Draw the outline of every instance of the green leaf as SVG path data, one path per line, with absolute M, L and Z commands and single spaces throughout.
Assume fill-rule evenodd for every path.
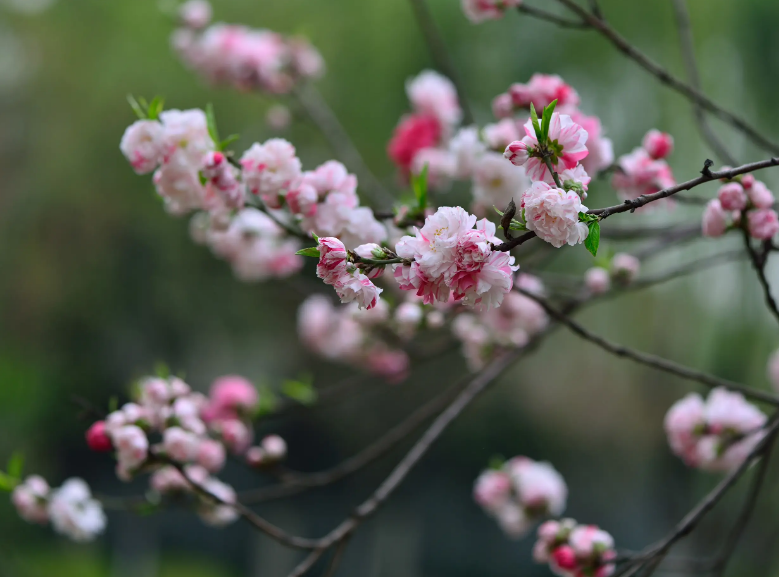
M 0 490 L 9 492 L 13 490 L 20 481 L 19 479 L 11 477 L 5 473 L 0 472 Z
M 593 256 L 597 255 L 600 239 L 600 225 L 598 221 L 594 221 L 589 224 L 589 233 L 584 243 L 586 248 Z
M 149 105 L 147 111 L 147 115 L 149 120 L 157 120 L 160 114 L 164 108 L 164 100 L 161 96 L 156 96 Z
M 118 409 L 119 400 L 117 396 L 115 395 L 110 397 L 108 405 L 108 411 L 109 413 L 114 412 Z
M 505 213 L 493 205 L 493 209 L 502 217 L 504 214 Z
M 428 164 L 426 163 L 420 173 L 416 175 L 412 175 L 412 186 L 417 203 L 417 205 L 420 210 L 424 210 L 427 208 L 428 196 L 428 187 L 427 183 L 428 173 Z
M 557 100 L 555 100 L 547 106 L 543 111 L 542 126 L 542 133 L 544 142 L 548 141 L 548 133 L 552 115 L 556 107 Z
M 537 139 L 540 145 L 543 141 L 543 134 L 539 125 L 538 117 L 534 106 L 532 102 L 530 104 L 531 118 L 532 124 L 534 128 Z
M 127 100 L 133 110 L 140 120 L 143 120 L 147 118 L 147 114 L 146 112 L 132 95 L 128 94 L 127 96 Z
M 154 374 L 158 377 L 163 379 L 167 379 L 171 374 L 170 370 L 168 366 L 165 362 L 161 361 L 157 361 L 154 366 Z
M 490 458 L 489 465 L 489 469 L 494 470 L 502 470 L 505 464 L 505 458 L 501 455 L 495 455 Z
M 288 397 L 299 402 L 304 405 L 309 406 L 314 404 L 317 399 L 317 392 L 313 387 L 312 378 L 308 376 L 300 380 L 288 380 L 283 383 L 281 387 L 281 392 Z
M 10 459 L 7 467 L 8 475 L 16 479 L 21 479 L 24 463 L 24 457 L 22 453 L 17 451 L 13 453 Z
M 311 247 L 305 248 L 300 250 L 296 252 L 297 255 L 316 258 L 320 258 L 320 253 L 318 247 Z
M 221 142 L 219 137 L 218 132 L 215 115 L 214 108 L 212 103 L 208 103 L 206 107 L 207 128 L 210 136 L 213 142 L 217 145 Z
M 275 392 L 271 388 L 266 385 L 262 385 L 259 387 L 259 401 L 256 408 L 256 416 L 259 417 L 273 413 L 275 411 L 278 404 L 278 398 Z
M 218 146 L 220 151 L 224 151 L 228 146 L 239 139 L 241 135 L 233 134 L 220 142 Z
M 522 231 L 526 231 L 527 229 L 526 225 L 523 223 L 514 219 L 512 219 L 510 226 L 510 230 Z

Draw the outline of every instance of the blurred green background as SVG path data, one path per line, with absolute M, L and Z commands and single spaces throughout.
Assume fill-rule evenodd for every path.
M 283 283 L 241 284 L 232 277 L 229 266 L 189 240 L 186 220 L 165 215 L 148 178 L 135 176 L 118 150 L 120 136 L 133 117 L 125 95 L 165 95 L 168 107 L 189 108 L 214 103 L 223 133 L 241 133 L 237 151 L 273 135 L 264 123 L 272 99 L 204 86 L 170 54 L 168 38 L 173 26 L 154 0 L 0 0 L 0 463 L 16 449 L 25 452 L 28 471 L 41 473 L 56 485 L 69 475 L 82 475 L 100 494 L 138 494 L 144 483 L 127 486 L 115 480 L 109 458 L 87 453 L 74 394 L 102 405 L 162 360 L 202 391 L 216 376 L 234 372 L 271 385 L 310 370 L 319 388 L 340 382 L 350 371 L 312 359 L 298 345 L 294 326 L 300 295 Z M 662 429 L 663 415 L 672 402 L 695 386 L 612 358 L 561 330 L 468 410 L 383 510 L 352 539 L 339 575 L 369 577 L 548 575 L 548 568 L 531 564 L 532 538 L 510 542 L 470 499 L 471 483 L 493 454 L 550 460 L 565 477 L 570 490 L 568 515 L 610 530 L 620 548 L 637 549 L 662 536 L 719 477 L 686 469 L 668 450 Z M 429 1 L 481 124 L 491 121 L 490 101 L 498 93 L 535 72 L 559 73 L 581 93 L 583 111 L 600 116 L 618 155 L 631 151 L 650 127 L 673 132 L 678 146 L 670 161 L 678 180 L 692 179 L 710 154 L 699 138 L 686 101 L 661 86 L 591 32 L 567 31 L 511 12 L 503 21 L 471 26 L 455 0 Z M 324 55 L 329 71 L 318 85 L 375 172 L 391 186 L 396 181 L 384 151 L 391 131 L 408 106 L 403 89 L 405 79 L 432 65 L 407 0 L 214 0 L 215 19 L 307 35 Z M 182 510 L 142 518 L 111 512 L 108 533 L 91 546 L 75 545 L 18 519 L 7 499 L 0 501 L 0 576 L 212 577 L 285 575 L 299 558 L 239 523 L 224 531 L 208 529 Z M 592 308 L 582 318 L 604 335 L 755 387 L 766 388 L 765 359 L 779 342 L 749 267 L 738 263 Z M 779 4 L 773 0 L 693 0 L 689 2 L 705 89 L 715 100 L 747 117 L 769 136 L 777 133 L 776 80 L 779 70 Z M 425 364 L 409 382 L 395 387 L 369 382 L 348 397 L 268 422 L 265 428 L 288 439 L 291 467 L 317 471 L 348 457 L 461 374 L 465 365 L 457 354 Z M 332 487 L 257 508 L 269 520 L 309 537 L 323 534 L 372 491 L 402 453 L 397 451 L 375 466 Z M 654 58 L 683 76 L 671 1 L 602 0 L 609 22 Z M 775 548 L 779 497 L 771 480 L 731 571 L 742 576 L 779 574 Z M 715 553 L 744 493 L 741 485 L 678 550 L 685 554 Z M 307 168 L 333 156 L 320 135 L 303 121 L 282 134 L 293 142 Z M 689 243 L 646 265 L 660 271 L 726 247 L 737 239 Z M 673 211 L 614 218 L 618 225 L 699 219 L 700 208 L 680 207 Z M 553 270 L 580 275 L 591 263 L 585 250 L 569 250 L 553 263 Z M 743 162 L 766 157 L 726 127 L 716 127 Z M 613 204 L 616 198 L 605 180 L 592 186 L 589 207 Z M 226 478 L 240 490 L 258 484 L 252 473 L 228 470 Z M 768 172 L 761 177 L 776 191 L 779 179 Z

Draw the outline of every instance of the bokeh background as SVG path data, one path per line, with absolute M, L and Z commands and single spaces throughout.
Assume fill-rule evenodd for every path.
M 134 175 L 118 150 L 120 135 L 133 118 L 125 95 L 164 95 L 169 107 L 188 108 L 214 103 L 223 133 L 241 133 L 237 151 L 273 135 L 264 120 L 272 99 L 204 86 L 169 51 L 170 19 L 161 13 L 157 0 L 0 0 L 0 463 L 16 449 L 24 452 L 27 472 L 39 472 L 55 484 L 80 474 L 101 494 L 139 494 L 144 483 L 119 484 L 107 456 L 88 454 L 74 394 L 103 406 L 112 395 L 126 398 L 128 384 L 163 361 L 202 391 L 219 375 L 236 372 L 271 387 L 309 371 L 317 388 L 339 384 L 351 371 L 313 359 L 297 343 L 294 320 L 301 295 L 284 283 L 246 284 L 234 280 L 228 266 L 189 240 L 186 220 L 166 216 L 147 178 Z M 669 452 L 662 429 L 663 415 L 672 402 L 695 386 L 614 358 L 560 330 L 531 358 L 518 364 L 462 416 L 388 504 L 352 540 L 338 575 L 368 577 L 548 575 L 548 568 L 531 564 L 532 537 L 512 543 L 470 499 L 471 484 L 492 455 L 525 455 L 553 463 L 570 484 L 568 515 L 611 531 L 620 548 L 637 549 L 662 536 L 719 478 L 687 469 Z M 489 123 L 491 98 L 537 71 L 560 74 L 580 92 L 584 112 L 600 115 L 618 155 L 631 151 L 652 126 L 674 133 L 677 148 L 670 162 L 680 181 L 694 176 L 710 153 L 698 137 L 687 101 L 662 87 L 591 32 L 566 31 L 512 12 L 503 21 L 471 26 L 455 0 L 429 0 L 480 123 Z M 392 187 L 397 183 L 384 149 L 395 123 L 407 109 L 403 81 L 432 64 L 407 0 L 213 0 L 216 19 L 308 35 L 327 60 L 328 73 L 318 85 L 375 172 Z M 141 517 L 111 511 L 107 534 L 92 545 L 76 545 L 18 519 L 7 498 L 0 498 L 0 576 L 212 577 L 285 575 L 299 558 L 240 523 L 223 531 L 208 529 L 182 510 Z M 768 388 L 764 362 L 779 340 L 747 264 L 734 264 L 594 307 L 580 317 L 606 336 L 758 388 Z M 779 4 L 772 0 L 689 0 L 704 87 L 715 100 L 749 118 L 768 136 L 777 133 L 776 80 L 779 70 Z M 262 427 L 288 439 L 291 467 L 318 471 L 354 453 L 463 373 L 462 357 L 452 354 L 424 364 L 408 382 L 394 386 L 368 380 L 347 396 L 267 421 Z M 402 453 L 398 452 L 337 485 L 257 508 L 264 516 L 294 532 L 314 536 L 325 533 L 372 491 Z M 653 57 L 683 76 L 671 1 L 602 0 L 610 23 Z M 742 576 L 779 573 L 776 475 L 772 475 L 731 572 Z M 685 555 L 717 551 L 747 486 L 743 483 L 678 550 Z M 295 143 L 306 167 L 334 156 L 316 130 L 301 120 L 281 135 Z M 663 270 L 724 248 L 735 240 L 689 242 L 647 263 L 645 270 Z M 613 218 L 617 225 L 696 221 L 701 208 L 680 206 L 675 211 Z M 592 262 L 584 250 L 568 250 L 549 266 L 554 273 L 580 275 Z M 716 125 L 736 156 L 745 161 L 765 157 L 726 127 Z M 615 197 L 606 180 L 592 186 L 589 206 L 613 204 Z M 264 482 L 252 473 L 230 469 L 225 478 L 241 490 Z M 768 172 L 761 177 L 775 190 L 779 179 Z M 713 197 L 715 186 L 699 192 Z

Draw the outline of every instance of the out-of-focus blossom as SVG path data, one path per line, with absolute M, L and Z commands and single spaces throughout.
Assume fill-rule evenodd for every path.
M 83 542 L 92 540 L 105 530 L 106 518 L 101 505 L 99 501 L 93 499 L 88 485 L 81 479 L 73 478 L 68 480 L 60 487 L 51 492 L 49 503 L 49 515 L 52 525 L 56 531 L 76 541 Z
M 519 6 L 523 0 L 461 0 L 462 8 L 467 18 L 474 23 L 480 23 L 487 20 L 501 19 L 507 9 L 513 8 Z

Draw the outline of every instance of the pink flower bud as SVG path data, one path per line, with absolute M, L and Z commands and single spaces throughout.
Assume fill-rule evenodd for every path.
M 252 411 L 259 401 L 259 396 L 255 387 L 245 378 L 233 374 L 216 379 L 210 389 L 209 395 L 210 401 L 204 412 L 205 420 L 233 419 L 241 414 Z
M 747 204 L 747 196 L 741 184 L 737 182 L 731 182 L 722 186 L 718 192 L 718 198 L 723 209 L 728 211 L 743 210 Z
M 239 454 L 243 453 L 250 446 L 253 436 L 253 432 L 240 420 L 235 419 L 221 422 L 219 427 L 221 431 L 222 439 L 226 447 L 234 453 Z
M 261 446 L 265 454 L 265 457 L 274 461 L 279 461 L 284 459 L 287 454 L 287 444 L 279 435 L 269 435 L 264 438 L 261 443 Z
M 404 117 L 396 128 L 387 148 L 388 157 L 406 174 L 411 170 L 413 160 L 421 150 L 434 147 L 439 143 L 443 130 L 440 122 L 435 116 L 427 114 L 414 114 Z
M 226 458 L 226 454 L 224 446 L 218 441 L 211 439 L 206 439 L 201 441 L 197 449 L 196 462 L 211 473 L 215 473 L 221 470 L 224 466 Z
M 474 486 L 473 493 L 474 500 L 487 511 L 494 512 L 500 509 L 508 500 L 511 494 L 511 482 L 507 473 L 503 471 L 493 470 L 485 470 L 477 479 Z
M 747 193 L 752 204 L 757 208 L 772 208 L 775 201 L 772 193 L 763 182 L 755 180 L 751 187 L 747 189 Z
M 665 158 L 673 151 L 674 139 L 670 134 L 660 132 L 660 131 L 653 129 L 646 134 L 643 140 L 642 146 L 653 159 L 661 159 Z
M 112 443 L 106 431 L 106 423 L 103 421 L 98 421 L 93 423 L 86 433 L 86 440 L 89 447 L 92 451 L 99 452 L 107 452 L 113 449 Z
M 166 453 L 169 457 L 181 463 L 186 463 L 192 461 L 196 457 L 198 449 L 198 439 L 194 434 L 179 427 L 172 427 L 165 430 L 163 437 L 163 446 Z
M 702 217 L 702 232 L 704 236 L 712 238 L 722 236 L 726 231 L 728 224 L 728 216 L 718 199 L 713 199 L 707 204 Z
M 601 267 L 592 267 L 585 272 L 585 284 L 588 290 L 593 294 L 602 294 L 606 292 L 610 289 L 611 283 L 609 272 L 605 269 Z
M 762 240 L 768 240 L 774 237 L 779 231 L 779 217 L 775 211 L 771 209 L 766 208 L 749 211 L 747 214 L 749 235 L 754 238 Z
M 210 4 L 204 0 L 190 0 L 182 4 L 179 10 L 179 17 L 181 21 L 186 27 L 194 29 L 200 29 L 205 27 L 210 23 L 212 15 L 212 9 Z
M 263 448 L 258 446 L 254 446 L 249 448 L 246 452 L 245 457 L 247 464 L 252 467 L 259 467 L 265 464 L 268 461 Z
M 527 163 L 529 156 L 527 143 L 518 140 L 511 143 L 507 146 L 504 152 L 504 157 L 516 166 L 522 166 Z
M 569 571 L 576 569 L 577 563 L 576 554 L 571 546 L 567 545 L 561 545 L 553 550 L 551 556 L 551 562 L 561 569 Z
M 623 253 L 618 253 L 613 257 L 612 264 L 612 275 L 623 282 L 629 284 L 636 278 L 640 269 L 640 261 L 635 257 L 631 255 Z
M 511 95 L 508 93 L 502 93 L 495 97 L 492 103 L 492 110 L 495 117 L 499 119 L 511 118 L 514 111 L 514 106 Z

